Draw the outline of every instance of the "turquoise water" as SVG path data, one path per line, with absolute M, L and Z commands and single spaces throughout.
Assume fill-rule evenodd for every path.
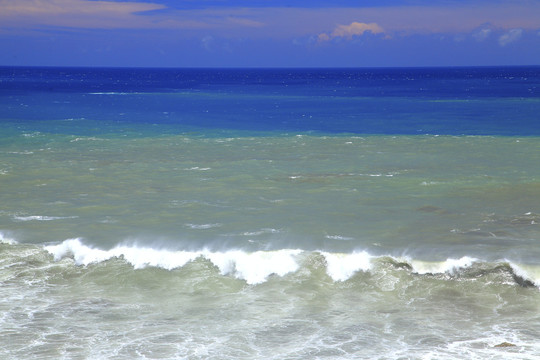
M 0 185 L 0 352 L 4 358 L 210 359 L 243 358 L 291 359 L 406 358 L 536 359 L 539 352 L 540 206 L 539 74 L 536 68 L 498 69 L 319 70 L 252 70 L 248 71 L 188 70 L 3 69 L 1 80 Z M 502 342 L 512 342 L 512 347 L 495 347 Z

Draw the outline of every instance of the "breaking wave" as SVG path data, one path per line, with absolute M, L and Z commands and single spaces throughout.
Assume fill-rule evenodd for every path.
M 16 221 L 51 221 L 58 220 L 71 219 L 78 218 L 78 216 L 63 216 L 65 217 L 49 216 L 36 215 L 28 216 L 18 216 L 16 215 L 12 218 Z
M 222 275 L 244 280 L 249 284 L 259 284 L 265 282 L 272 275 L 282 277 L 299 271 L 315 258 L 319 258 L 324 265 L 326 273 L 335 283 L 347 281 L 359 273 L 377 272 L 383 269 L 396 269 L 405 270 L 414 275 L 423 276 L 445 277 L 451 279 L 475 279 L 501 273 L 504 279 L 526 287 L 540 287 L 540 268 L 535 266 L 519 265 L 505 259 L 495 262 L 486 262 L 479 259 L 466 256 L 457 259 L 449 258 L 444 261 L 426 261 L 388 256 L 374 256 L 364 251 L 348 253 L 333 253 L 322 251 L 307 251 L 299 249 L 288 249 L 248 252 L 241 250 L 213 251 L 206 249 L 195 251 L 176 251 L 129 245 L 120 245 L 109 250 L 105 250 L 85 245 L 80 238 L 64 240 L 61 244 L 45 246 L 45 250 L 52 255 L 56 262 L 70 257 L 75 264 L 85 266 L 113 259 L 122 259 L 136 269 L 155 267 L 170 270 L 181 268 L 189 263 L 202 258 L 212 263 Z M 2 242 L 10 242 L 2 237 Z

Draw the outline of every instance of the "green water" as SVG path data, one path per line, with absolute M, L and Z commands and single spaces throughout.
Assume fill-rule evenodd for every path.
M 24 133 L 3 140 L 0 155 L 2 199 L 0 205 L 0 229 L 15 233 L 23 242 L 42 243 L 80 237 L 101 247 L 110 248 L 123 241 L 136 240 L 144 244 L 159 242 L 172 249 L 212 246 L 253 250 L 291 248 L 349 251 L 359 248 L 393 256 L 407 250 L 417 255 L 439 252 L 441 257 L 481 254 L 491 260 L 504 257 L 505 252 L 524 258 L 536 259 L 538 251 L 532 240 L 539 234 L 540 155 L 538 138 L 422 136 L 312 136 L 308 135 L 201 137 L 188 134 L 149 136 L 82 136 L 39 133 Z
M 540 141 L 537 137 L 369 136 L 259 133 L 251 134 L 228 132 L 205 137 L 196 132 L 150 134 L 131 128 L 124 132 L 88 136 L 30 132 L 9 127 L 0 140 L 0 277 L 1 355 L 10 358 L 72 358 L 239 359 L 446 358 L 535 359 L 538 351 L 539 298 L 540 178 Z M 505 341 L 516 345 L 507 349 L 494 347 Z

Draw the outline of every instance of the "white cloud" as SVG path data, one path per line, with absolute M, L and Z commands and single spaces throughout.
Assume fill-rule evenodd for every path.
M 213 45 L 215 41 L 213 36 L 207 35 L 201 39 L 201 44 L 204 49 L 208 51 L 212 51 Z
M 488 28 L 484 28 L 476 32 L 472 35 L 475 40 L 479 42 L 481 42 L 485 40 L 491 35 L 492 31 L 492 30 Z
M 384 29 L 376 23 L 365 23 L 353 22 L 348 25 L 339 25 L 330 33 L 323 33 L 319 34 L 318 38 L 319 42 L 329 41 L 335 38 L 344 38 L 348 40 L 352 39 L 353 36 L 361 36 L 366 32 L 370 32 L 374 34 L 384 33 Z
M 12 31 L 23 30 L 38 31 L 44 27 L 57 27 L 95 29 L 141 29 L 180 30 L 174 36 L 194 36 L 199 39 L 209 34 L 220 37 L 291 39 L 313 36 L 318 43 L 337 39 L 349 40 L 369 32 L 387 37 L 404 36 L 418 34 L 467 34 L 477 41 L 493 39 L 505 44 L 515 35 L 509 34 L 501 39 L 495 35 L 496 29 L 519 29 L 536 32 L 540 27 L 540 1 L 499 2 L 480 5 L 472 7 L 468 5 L 442 6 L 400 6 L 364 7 L 360 5 L 348 8 L 329 5 L 325 8 L 311 7 L 251 7 L 247 4 L 241 7 L 206 7 L 187 9 L 166 6 L 172 1 L 158 0 L 0 0 L 0 31 Z M 369 22 L 351 22 L 356 19 L 369 19 Z
M 501 46 L 505 46 L 520 39 L 522 35 L 523 31 L 522 29 L 511 29 L 506 33 L 500 36 L 499 39 L 499 43 Z

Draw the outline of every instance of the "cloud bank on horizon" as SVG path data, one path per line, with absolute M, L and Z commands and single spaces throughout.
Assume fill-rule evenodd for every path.
M 461 0 L 447 1 L 369 0 L 363 1 L 343 0 L 329 1 L 197 0 L 150 0 L 146 1 L 84 0 L 0 0 L 0 43 L 5 51 L 0 56 L 0 65 L 51 64 L 130 66 L 315 66 L 385 65 L 389 66 L 452 65 L 447 52 L 453 51 L 455 65 L 508 64 L 540 64 L 540 0 Z
M 320 42 L 329 41 L 338 38 L 342 39 L 351 40 L 355 36 L 362 36 L 366 32 L 370 32 L 374 34 L 380 34 L 385 32 L 382 27 L 375 23 L 368 23 L 370 24 L 356 22 L 352 22 L 352 23 L 348 25 L 344 25 L 340 24 L 330 33 L 322 33 L 318 35 L 318 41 Z

